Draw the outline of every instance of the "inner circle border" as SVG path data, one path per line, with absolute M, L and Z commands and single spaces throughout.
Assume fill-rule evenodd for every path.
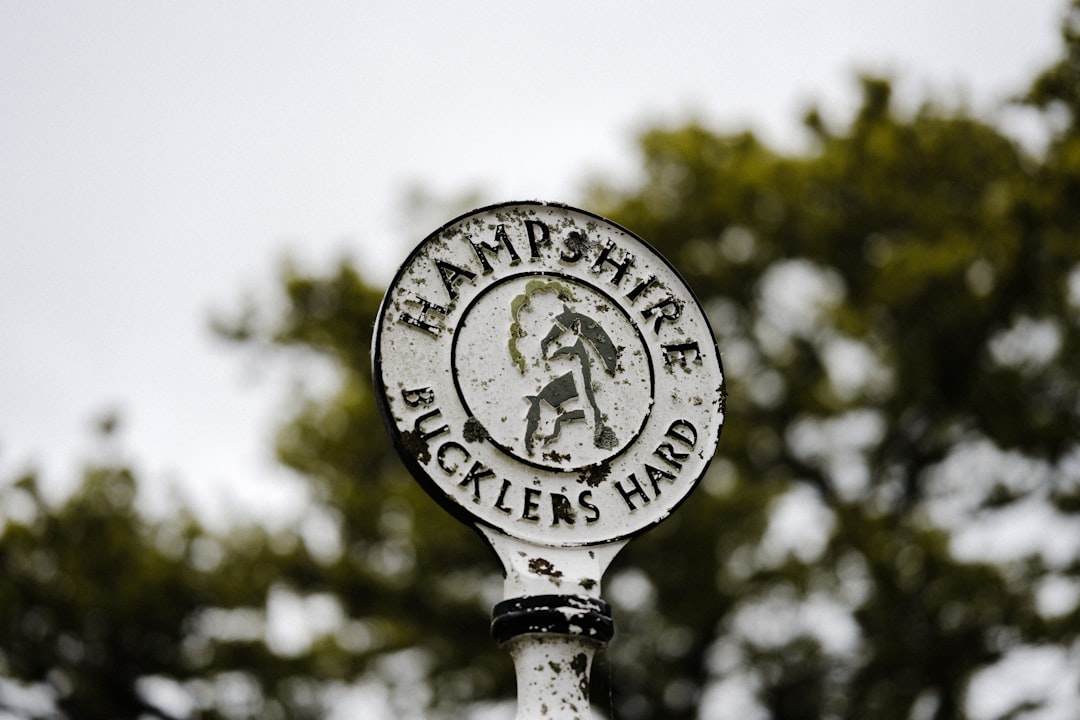
M 462 322 L 455 327 L 450 351 L 451 375 L 459 400 L 472 418 L 477 416 L 470 407 L 462 390 L 459 375 L 454 371 L 459 337 L 465 320 L 472 309 L 482 298 L 502 285 L 513 281 L 531 277 L 547 277 L 567 280 L 575 285 L 583 287 L 603 297 L 624 316 L 634 330 L 642 346 L 647 348 L 647 344 L 638 326 L 618 301 L 601 288 L 585 283 L 582 279 L 570 274 L 550 271 L 515 273 L 499 279 L 478 293 L 462 311 Z M 649 420 L 652 410 L 656 389 L 655 367 L 650 353 L 646 352 L 644 354 L 648 365 L 650 386 L 650 402 L 640 424 L 629 441 L 601 462 L 611 462 L 629 450 L 641 436 Z M 513 460 L 533 468 L 562 474 L 579 473 L 594 463 L 566 468 L 555 467 L 524 458 L 489 436 L 486 440 Z

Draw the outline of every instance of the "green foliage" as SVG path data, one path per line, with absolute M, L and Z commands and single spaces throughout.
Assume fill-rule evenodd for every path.
M 887 80 L 864 78 L 861 107 L 848 122 L 830 127 L 815 110 L 805 116 L 811 145 L 804 153 L 780 153 L 750 133 L 720 134 L 698 124 L 649 130 L 639 141 L 644 178 L 630 187 L 599 183 L 584 204 L 642 235 L 681 270 L 709 312 L 728 376 L 728 418 L 717 458 L 698 491 L 669 521 L 628 546 L 604 580 L 618 629 L 594 679 L 596 707 L 624 720 L 703 718 L 1004 718 L 1080 702 L 1080 696 L 1017 691 L 992 702 L 977 690 L 1017 653 L 1042 651 L 1075 660 L 1080 631 L 1080 184 L 1080 2 L 1072 3 L 1064 28 L 1065 57 L 1036 78 L 1023 102 L 1040 113 L 1051 135 L 1047 148 L 1033 153 L 978 117 L 929 105 L 909 114 L 895 109 Z M 135 511 L 136 481 L 125 467 L 89 467 L 76 494 L 57 507 L 44 502 L 31 475 L 4 488 L 0 561 L 0 708 L 27 717 L 320 718 L 344 687 L 369 688 L 373 704 L 396 717 L 462 717 L 477 703 L 513 696 L 511 663 L 487 636 L 488 611 L 500 593 L 499 568 L 479 538 L 452 520 L 407 476 L 387 443 L 372 397 L 369 342 L 380 295 L 345 261 L 326 274 L 283 271 L 284 311 L 252 309 L 218 325 L 219 335 L 259 349 L 331 365 L 337 383 L 330 394 L 302 396 L 277 436 L 278 459 L 308 482 L 314 503 L 307 516 L 334 537 L 325 547 L 248 526 L 216 538 L 187 515 L 152 522 Z M 292 605 L 317 629 L 291 644 L 274 633 L 276 608 Z
M 1033 157 L 989 124 L 929 106 L 906 118 L 891 108 L 889 83 L 866 78 L 861 109 L 847 128 L 826 129 L 815 111 L 807 116 L 816 146 L 811 153 L 785 157 L 766 148 L 752 135 L 719 136 L 699 126 L 652 130 L 641 141 L 646 180 L 630 189 L 597 188 L 601 211 L 646 237 L 679 267 L 711 313 L 728 374 L 730 420 L 721 443 L 722 473 L 734 487 L 717 497 L 696 498 L 678 530 L 699 572 L 728 565 L 741 544 L 753 546 L 757 561 L 737 578 L 699 581 L 689 595 L 710 610 L 686 609 L 688 567 L 663 560 L 673 549 L 652 538 L 630 545 L 618 566 L 646 567 L 656 589 L 680 595 L 657 603 L 669 622 L 695 616 L 694 637 L 708 639 L 677 658 L 625 658 L 652 668 L 646 698 L 661 699 L 680 678 L 707 687 L 710 652 L 722 647 L 744 659 L 735 669 L 771 717 L 910 717 L 916 706 L 934 718 L 964 717 L 966 686 L 974 674 L 1020 644 L 1053 641 L 1070 648 L 1078 635 L 1076 610 L 1054 620 L 1052 637 L 1033 597 L 1033 585 L 1060 574 L 1077 580 L 1075 562 L 1049 568 L 1038 548 L 1017 548 L 1009 563 L 958 548 L 957 537 L 1009 510 L 994 506 L 995 487 L 1024 485 L 999 501 L 1008 506 L 1048 499 L 1075 483 L 1080 425 L 1080 319 L 1076 299 L 1080 257 L 1074 188 L 1077 169 L 1056 155 L 1071 151 L 1071 129 L 1054 141 L 1044 157 Z M 762 520 L 777 512 L 771 505 L 800 486 L 813 487 L 832 534 L 820 555 L 760 562 L 768 541 L 741 523 L 726 527 L 724 508 L 756 495 L 761 502 L 745 511 Z M 829 597 L 855 621 L 858 646 L 832 653 L 813 648 L 815 632 L 794 622 L 785 641 L 756 639 L 758 628 L 738 629 L 741 614 L 780 595 L 788 612 Z M 1044 485 L 991 466 L 987 475 L 952 479 L 976 446 L 1001 459 L 1021 456 L 1045 475 Z M 694 717 L 697 709 L 655 702 L 641 717 Z M 939 521 L 940 505 L 966 496 L 968 517 Z M 1075 508 L 1058 503 L 1062 522 L 1075 522 Z M 849 598 L 855 586 L 866 596 Z
M 212 542 L 190 518 L 178 518 L 155 527 L 142 520 L 134 510 L 135 482 L 129 470 L 116 467 L 93 467 L 87 470 L 78 492 L 59 507 L 50 507 L 41 497 L 34 476 L 26 476 L 4 491 L 4 508 L 19 507 L 23 522 L 8 522 L 3 531 L 0 559 L 4 582 L 0 587 L 0 664 L 4 675 L 32 685 L 45 685 L 60 711 L 71 717 L 136 717 L 146 714 L 163 717 L 136 692 L 135 679 L 162 673 L 188 675 L 193 668 L 183 659 L 188 617 L 198 607 L 225 600 L 213 573 L 197 570 L 191 559 L 201 543 Z

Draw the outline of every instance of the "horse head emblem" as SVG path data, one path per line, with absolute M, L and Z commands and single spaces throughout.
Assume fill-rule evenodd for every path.
M 593 361 L 598 358 L 600 370 L 613 377 L 618 371 L 618 351 L 609 335 L 597 320 L 577 311 L 567 304 L 575 299 L 569 289 L 557 281 L 543 282 L 537 281 L 528 285 L 524 294 L 516 297 L 511 307 L 514 322 L 511 328 L 510 350 L 512 358 L 524 374 L 526 362 L 517 345 L 517 339 L 522 336 L 519 315 L 522 308 L 528 306 L 529 300 L 537 292 L 555 292 L 563 302 L 562 311 L 554 316 L 552 326 L 539 343 L 540 359 L 553 362 L 562 361 L 566 371 L 550 380 L 534 395 L 523 396 L 529 405 L 525 420 L 525 448 L 531 456 L 538 440 L 545 446 L 557 440 L 562 433 L 564 424 L 588 419 L 585 408 L 568 409 L 563 406 L 583 394 L 591 414 L 594 447 L 612 450 L 619 442 L 613 429 L 604 422 L 605 416 L 596 399 L 593 387 Z M 539 434 L 542 410 L 545 405 L 556 412 L 549 434 Z

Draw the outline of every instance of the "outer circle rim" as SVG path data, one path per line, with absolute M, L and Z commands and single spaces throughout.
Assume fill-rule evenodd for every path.
M 715 436 L 709 438 L 712 452 L 704 461 L 698 474 L 688 481 L 690 487 L 661 516 L 618 535 L 591 540 L 544 543 L 546 547 L 587 547 L 613 544 L 631 539 L 647 532 L 671 516 L 696 490 L 714 458 L 726 419 L 726 378 L 721 357 L 709 318 L 695 292 L 668 259 L 638 234 L 601 215 L 563 203 L 534 200 L 497 202 L 464 212 L 432 231 L 409 252 L 388 284 L 375 318 L 371 347 L 373 387 L 377 409 L 397 454 L 410 474 L 429 496 L 455 519 L 472 528 L 487 541 L 483 529 L 490 529 L 502 535 L 535 544 L 534 540 L 510 532 L 470 511 L 466 506 L 455 501 L 445 491 L 406 450 L 389 405 L 387 389 L 380 371 L 383 363 L 381 330 L 387 315 L 392 290 L 398 286 L 406 271 L 428 243 L 438 239 L 446 230 L 472 217 L 514 207 L 545 208 L 570 212 L 606 224 L 640 244 L 659 263 L 669 270 L 698 310 L 709 335 L 707 347 L 712 350 L 721 378 L 718 414 L 722 417 L 716 425 Z

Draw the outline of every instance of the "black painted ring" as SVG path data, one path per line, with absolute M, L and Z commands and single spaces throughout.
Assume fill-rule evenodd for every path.
M 496 604 L 492 610 L 491 634 L 497 643 L 502 644 L 519 635 L 532 633 L 574 635 L 606 643 L 614 635 L 614 625 L 609 605 L 601 599 L 571 595 L 539 595 L 507 599 Z

